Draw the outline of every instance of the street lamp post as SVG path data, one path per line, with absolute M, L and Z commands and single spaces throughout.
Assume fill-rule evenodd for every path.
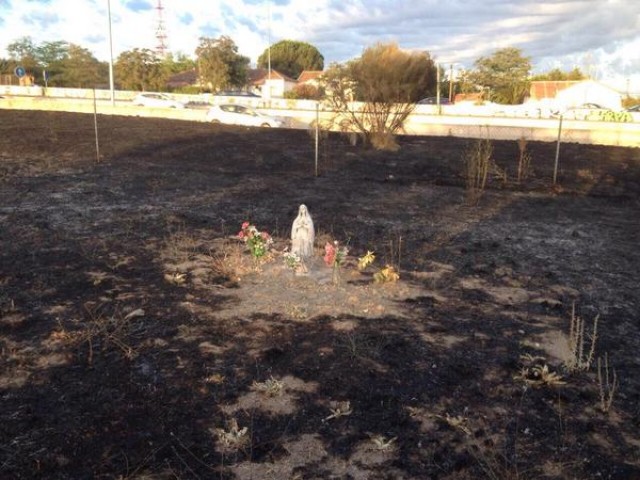
M 265 84 L 268 88 L 268 97 L 271 101 L 271 55 L 270 51 L 271 43 L 271 2 L 272 1 L 268 0 L 268 71 L 267 80 Z
M 109 35 L 109 72 L 110 90 L 111 100 L 112 106 L 115 106 L 114 76 L 113 61 L 113 51 L 112 32 L 111 13 L 110 0 L 107 0 L 108 8 Z

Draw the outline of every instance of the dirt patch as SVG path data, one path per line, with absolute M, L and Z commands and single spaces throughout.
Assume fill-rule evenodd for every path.
M 640 478 L 640 390 L 638 273 L 640 269 L 640 150 L 563 144 L 557 185 L 552 185 L 555 144 L 529 142 L 532 169 L 526 182 L 514 182 L 519 152 L 517 142 L 493 142 L 496 171 L 478 205 L 465 203 L 464 154 L 472 140 L 401 137 L 399 152 L 378 152 L 353 145 L 337 134 L 322 140 L 316 177 L 313 139 L 304 131 L 233 128 L 154 119 L 98 117 L 100 151 L 96 154 L 93 116 L 1 110 L 0 123 L 0 477 L 15 479 L 277 478 L 284 479 Z M 281 253 L 288 244 L 291 224 L 302 202 L 309 207 L 317 230 L 316 253 L 309 275 L 296 275 L 285 267 Z M 572 305 L 585 324 L 586 342 L 599 315 L 595 356 L 588 369 L 569 370 Z M 245 220 L 270 233 L 275 240 L 271 261 L 255 264 L 236 235 Z M 324 242 L 336 240 L 350 249 L 337 286 L 321 258 Z M 374 283 L 374 275 L 387 264 L 397 268 L 401 279 L 387 284 Z M 368 251 L 376 252 L 375 265 L 358 271 L 357 260 Z M 597 361 L 608 356 L 609 382 L 598 380 Z M 611 391 L 614 368 L 619 384 Z

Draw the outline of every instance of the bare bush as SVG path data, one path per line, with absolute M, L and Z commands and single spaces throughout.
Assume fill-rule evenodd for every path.
M 468 203 L 474 205 L 478 203 L 485 189 L 492 164 L 493 145 L 489 139 L 479 139 L 464 153 L 465 175 L 465 183 Z
M 598 358 L 597 363 L 597 375 L 599 388 L 600 408 L 603 413 L 607 413 L 611 408 L 618 385 L 617 371 L 609 366 L 608 354 L 605 354 L 604 361 L 604 367 L 602 364 L 601 358 Z
M 575 302 L 572 307 L 569 337 L 568 341 L 569 345 L 570 355 L 565 361 L 565 366 L 570 372 L 579 371 L 586 371 L 590 369 L 595 355 L 595 346 L 597 338 L 597 333 L 599 314 L 594 319 L 591 335 L 585 336 L 585 324 L 583 319 L 576 315 Z
M 517 178 L 518 184 L 524 180 L 526 180 L 530 173 L 531 156 L 527 149 L 527 145 L 528 141 L 525 137 L 521 137 L 518 141 L 519 152 L 518 163 Z
M 344 65 L 333 65 L 324 76 L 327 101 L 331 109 L 335 112 L 341 126 L 346 125 L 348 130 L 361 133 L 366 143 L 383 150 L 397 150 L 397 143 L 389 140 L 396 134 L 403 131 L 404 122 L 413 111 L 415 104 L 435 82 L 436 66 L 427 53 L 412 53 L 401 50 L 396 44 L 378 44 L 365 50 L 361 57 Z

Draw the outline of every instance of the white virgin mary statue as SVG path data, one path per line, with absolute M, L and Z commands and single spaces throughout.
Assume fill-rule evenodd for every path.
M 298 215 L 294 221 L 292 227 L 291 235 L 292 245 L 291 252 L 297 254 L 301 260 L 305 260 L 313 256 L 313 250 L 315 235 L 313 220 L 306 207 L 303 203 L 299 208 Z

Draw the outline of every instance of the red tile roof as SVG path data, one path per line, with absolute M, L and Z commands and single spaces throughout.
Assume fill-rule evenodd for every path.
M 268 79 L 281 79 L 290 82 L 295 83 L 297 81 L 273 69 L 272 68 L 270 77 L 268 70 L 263 68 L 259 68 L 257 69 L 251 69 L 248 73 L 248 82 L 253 85 L 261 85 Z
M 300 83 L 304 83 L 316 79 L 323 74 L 323 71 L 322 71 L 303 70 L 305 71 L 302 71 L 297 80 Z
M 556 98 L 557 93 L 567 88 L 582 82 L 583 81 L 532 81 L 530 88 L 530 100 L 539 100 L 547 98 Z

